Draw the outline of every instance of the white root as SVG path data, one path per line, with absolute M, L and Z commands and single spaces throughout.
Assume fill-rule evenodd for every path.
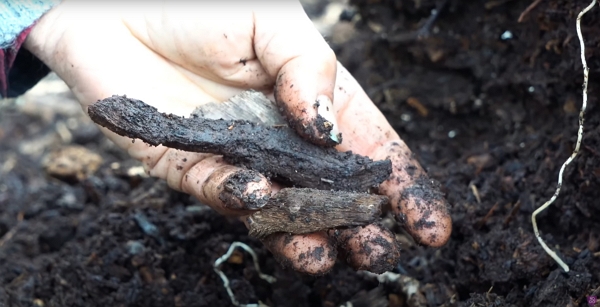
M 227 252 L 216 260 L 213 265 L 213 269 L 220 277 L 233 305 L 243 307 L 269 307 L 260 301 L 256 304 L 240 304 L 235 297 L 232 290 L 229 285 L 229 280 L 225 274 L 219 268 L 222 263 L 228 260 L 231 256 L 234 250 L 238 247 L 243 249 L 250 254 L 253 259 L 254 264 L 255 268 L 258 273 L 260 278 L 270 283 L 274 283 L 277 279 L 275 277 L 265 274 L 260 270 L 260 266 L 258 262 L 258 257 L 252 248 L 245 244 L 241 242 L 233 242 L 230 246 Z
M 540 236 L 536 221 L 536 216 L 543 211 L 553 203 L 559 195 L 562 185 L 563 172 L 567 165 L 572 162 L 579 152 L 583 135 L 584 121 L 584 117 L 587 105 L 588 80 L 589 78 L 589 68 L 587 65 L 585 57 L 585 46 L 583 37 L 581 31 L 581 18 L 596 4 L 596 0 L 593 0 L 590 4 L 579 13 L 576 22 L 577 32 L 581 48 L 581 60 L 583 67 L 584 80 L 583 85 L 583 101 L 579 116 L 579 125 L 578 136 L 575 148 L 570 156 L 563 164 L 559 172 L 558 178 L 558 182 L 556 190 L 552 197 L 538 209 L 534 211 L 531 217 L 535 235 L 540 244 L 549 256 L 553 258 L 561 267 L 565 272 L 569 272 L 569 268 L 567 264 L 563 262 L 557 254 L 548 247 Z

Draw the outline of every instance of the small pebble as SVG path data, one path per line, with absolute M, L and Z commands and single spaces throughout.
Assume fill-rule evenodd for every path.
M 513 36 L 512 32 L 511 32 L 507 30 L 508 31 L 506 31 L 501 35 L 501 39 L 504 40 L 509 40 L 513 38 Z
M 188 212 L 198 214 L 213 210 L 211 208 L 205 205 L 191 205 L 193 206 L 189 206 L 185 207 L 185 210 Z
M 130 255 L 138 255 L 142 254 L 145 250 L 145 246 L 140 242 L 131 240 L 133 241 L 128 241 L 126 244 L 127 249 Z
M 63 207 L 71 209 L 77 209 L 81 210 L 84 208 L 83 203 L 80 203 L 74 193 L 70 192 L 69 192 L 62 194 L 62 195 L 56 202 L 56 203 L 59 207 Z
M 142 230 L 144 233 L 155 238 L 159 238 L 159 231 L 157 227 L 148 220 L 146 216 L 142 213 L 137 212 L 134 216 L 134 218 L 138 225 Z

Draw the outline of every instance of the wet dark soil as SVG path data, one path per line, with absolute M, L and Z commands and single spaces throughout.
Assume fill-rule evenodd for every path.
M 563 190 L 555 204 L 537 218 L 544 239 L 572 268 L 565 274 L 542 250 L 532 233 L 530 214 L 553 194 L 559 169 L 575 145 L 577 114 L 581 101 L 582 72 L 575 26 L 576 15 L 586 3 L 581 1 L 543 0 L 518 23 L 519 15 L 534 1 L 447 1 L 426 37 L 405 34 L 420 30 L 437 4 L 433 1 L 354 0 L 361 18 L 353 37 L 346 41 L 331 39 L 340 59 L 364 87 L 406 141 L 431 177 L 439 181 L 452 207 L 453 231 L 449 244 L 437 250 L 416 245 L 397 225 L 393 228 L 402 247 L 401 264 L 394 271 L 403 275 L 399 282 L 380 285 L 377 279 L 340 265 L 324 277 L 306 277 L 281 267 L 257 240 L 249 237 L 241 221 L 224 218 L 186 195 L 170 191 L 163 182 L 144 177 L 127 155 L 108 143 L 88 121 L 75 126 L 63 115 L 35 114 L 0 108 L 0 306 L 227 306 L 231 304 L 220 279 L 212 269 L 212 262 L 226 251 L 232 241 L 244 241 L 257 251 L 262 269 L 279 280 L 273 285 L 259 279 L 249 256 L 240 252 L 222 267 L 231 280 L 239 302 L 264 302 L 272 306 L 338 306 L 352 300 L 355 306 L 587 306 L 586 296 L 600 296 L 600 229 L 599 222 L 600 130 L 597 104 L 600 85 L 600 10 L 596 8 L 583 18 L 591 83 L 585 135 L 580 156 L 565 170 Z M 90 177 L 87 169 L 76 169 L 69 183 L 50 176 L 44 156 L 65 145 L 81 144 L 104 159 Z M 64 137 L 65 126 L 72 137 Z M 404 293 L 414 291 L 410 300 Z

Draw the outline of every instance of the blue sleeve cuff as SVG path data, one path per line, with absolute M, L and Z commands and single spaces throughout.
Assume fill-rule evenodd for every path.
M 37 20 L 47 11 L 60 2 L 60 0 L 0 0 L 0 49 L 4 49 L 11 46 L 12 44 L 22 31 L 26 29 L 30 26 Z

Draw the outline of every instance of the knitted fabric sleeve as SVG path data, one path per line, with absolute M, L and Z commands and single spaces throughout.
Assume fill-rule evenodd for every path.
M 33 86 L 50 71 L 48 67 L 26 50 L 21 48 L 32 27 L 41 16 L 52 7 L 60 2 L 60 0 L 0 0 L 0 97 L 14 97 L 23 93 Z

